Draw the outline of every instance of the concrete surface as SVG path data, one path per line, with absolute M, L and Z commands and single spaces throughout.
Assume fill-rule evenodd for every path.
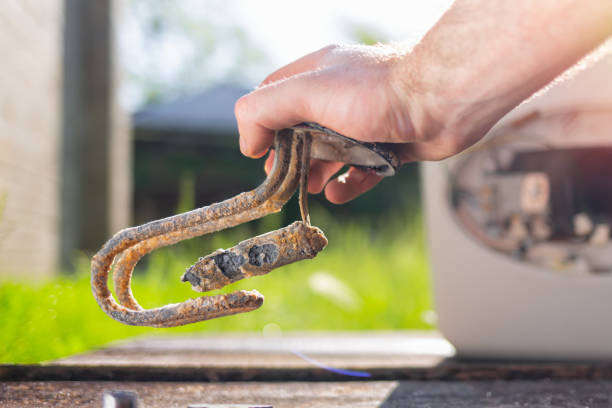
M 399 332 L 319 333 L 294 334 L 272 337 L 255 334 L 143 338 L 115 344 L 104 349 L 40 365 L 0 365 L 0 407 L 58 407 L 101 406 L 102 392 L 114 390 L 132 391 L 139 395 L 142 407 L 186 407 L 199 404 L 248 404 L 278 407 L 373 407 L 385 408 L 406 407 L 606 407 L 612 405 L 612 364 L 607 362 L 502 361 L 462 360 L 454 357 L 452 347 L 436 333 Z

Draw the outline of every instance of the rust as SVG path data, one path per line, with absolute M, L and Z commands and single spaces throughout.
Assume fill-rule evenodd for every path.
M 304 151 L 302 155 L 302 170 L 300 174 L 299 187 L 300 185 L 299 194 L 299 206 L 302 220 L 308 224 L 310 224 L 310 219 L 307 199 L 308 193 L 308 176 L 310 168 L 310 162 L 312 139 L 312 135 L 306 131 L 304 134 Z
M 327 245 L 327 240 L 321 230 L 302 221 L 298 221 L 286 227 L 255 237 L 246 240 L 227 250 L 221 249 L 199 260 L 186 271 L 182 278 L 183 282 L 190 282 L 194 290 L 202 292 L 220 288 L 242 279 L 254 276 L 266 274 L 276 268 L 298 261 L 312 258 Z
M 195 290 L 202 291 L 218 288 L 245 277 L 264 274 L 277 267 L 300 260 L 314 257 L 328 243 L 321 230 L 310 226 L 307 203 L 307 177 L 310 155 L 311 134 L 306 130 L 285 129 L 276 133 L 275 141 L 276 156 L 272 170 L 264 182 L 254 190 L 240 194 L 227 200 L 181 214 L 123 230 L 114 235 L 92 259 L 92 291 L 100 307 L 112 318 L 126 324 L 157 327 L 171 327 L 254 310 L 262 305 L 263 296 L 256 291 L 239 291 L 224 295 L 198 297 L 184 302 L 146 310 L 141 307 L 133 296 L 130 287 L 133 269 L 142 257 L 156 249 L 198 236 L 238 225 L 279 211 L 300 186 L 300 208 L 303 220 L 281 229 L 244 241 L 228 251 L 218 251 L 196 262 L 183 276 L 183 281 L 189 281 Z M 118 304 L 107 286 L 108 276 L 112 268 Z

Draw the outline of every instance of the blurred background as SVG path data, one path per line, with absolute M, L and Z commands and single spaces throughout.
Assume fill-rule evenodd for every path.
M 416 41 L 450 5 L 450 1 L 311 1 L 307 2 L 191 0 L 148 1 L 8 0 L 0 11 L 0 51 L 2 55 L 0 99 L 0 315 L 0 362 L 36 362 L 84 351 L 117 339 L 153 332 L 242 330 L 278 333 L 290 330 L 429 329 L 435 325 L 422 229 L 418 169 L 409 165 L 365 195 L 344 206 L 331 205 L 318 196 L 311 196 L 312 221 L 326 232 L 331 244 L 316 259 L 288 266 L 269 275 L 234 284 L 223 291 L 256 288 L 267 297 L 263 307 L 255 312 L 175 329 L 151 329 L 124 326 L 110 319 L 96 305 L 89 287 L 89 257 L 117 230 L 212 203 L 256 187 L 265 177 L 262 161 L 240 156 L 233 104 L 269 73 L 291 61 L 331 43 L 375 43 L 379 41 Z M 283 212 L 252 223 L 155 252 L 137 267 L 133 284 L 135 295 L 147 308 L 196 296 L 180 278 L 186 266 L 217 248 L 230 247 L 242 239 L 286 225 L 298 217 L 297 204 L 291 200 Z

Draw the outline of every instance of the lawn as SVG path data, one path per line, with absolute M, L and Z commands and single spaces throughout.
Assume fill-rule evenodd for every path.
M 325 230 L 330 245 L 314 259 L 286 266 L 267 275 L 243 281 L 224 288 L 223 292 L 239 289 L 256 289 L 266 296 L 264 305 L 254 312 L 170 329 L 157 329 L 125 326 L 107 317 L 98 307 L 90 292 L 88 258 L 82 257 L 76 273 L 37 283 L 25 282 L 0 282 L 0 362 L 25 363 L 49 360 L 99 347 L 111 341 L 144 334 L 172 334 L 189 332 L 242 331 L 341 330 L 431 328 L 431 298 L 427 264 L 420 218 L 402 214 L 362 221 L 339 219 L 315 208 L 313 223 Z M 280 217 L 272 215 L 254 225 L 245 226 L 156 252 L 137 268 L 133 284 L 135 296 L 145 308 L 181 301 L 194 295 L 189 284 L 180 282 L 181 273 L 198 258 L 220 247 L 229 247 L 251 235 L 279 227 Z

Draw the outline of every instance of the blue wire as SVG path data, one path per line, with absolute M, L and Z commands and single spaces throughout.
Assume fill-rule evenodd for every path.
M 332 372 L 343 375 L 357 377 L 367 378 L 371 377 L 371 374 L 367 372 L 342 369 L 329 366 L 315 360 L 298 351 L 292 350 L 292 353 L 306 361 L 316 366 L 326 370 Z

